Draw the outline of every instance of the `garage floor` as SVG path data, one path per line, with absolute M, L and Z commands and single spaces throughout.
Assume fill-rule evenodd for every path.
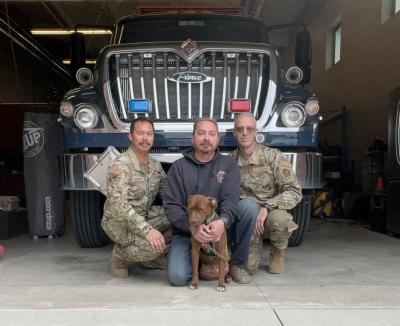
M 270 326 L 341 325 L 400 325 L 400 240 L 370 231 L 348 220 L 330 221 L 312 220 L 307 240 L 301 247 L 289 249 L 287 253 L 287 269 L 284 275 L 271 275 L 265 272 L 267 261 L 249 286 L 230 283 L 225 293 L 215 292 L 215 282 L 201 282 L 199 290 L 191 291 L 185 287 L 179 288 L 171 287 L 167 282 L 165 272 L 158 270 L 145 270 L 133 265 L 129 279 L 116 279 L 110 276 L 109 265 L 110 246 L 98 249 L 82 249 L 77 246 L 71 234 L 57 239 L 46 239 L 32 240 L 28 235 L 2 242 L 6 247 L 6 254 L 0 261 L 0 325 L 109 325 L 266 325 Z

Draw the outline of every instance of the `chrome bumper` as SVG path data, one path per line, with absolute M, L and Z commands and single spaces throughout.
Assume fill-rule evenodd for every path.
M 97 190 L 95 185 L 90 182 L 84 175 L 96 162 L 101 155 L 102 154 L 91 154 L 65 154 L 60 159 L 61 188 L 64 190 Z M 284 153 L 292 164 L 296 172 L 297 177 L 303 189 L 313 189 L 322 187 L 322 157 L 321 153 L 309 152 L 303 153 Z M 151 154 L 152 157 L 164 163 L 172 163 L 183 155 L 178 153 L 174 154 L 170 153 L 166 154 Z

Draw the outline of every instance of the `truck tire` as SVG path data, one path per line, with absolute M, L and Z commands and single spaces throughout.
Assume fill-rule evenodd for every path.
M 293 247 L 298 246 L 302 244 L 305 238 L 309 223 L 311 214 L 312 202 L 312 195 L 303 195 L 302 201 L 293 209 L 289 212 L 293 215 L 294 222 L 298 224 L 299 228 L 293 232 L 289 240 L 289 246 Z
M 102 247 L 108 243 L 109 239 L 101 227 L 101 222 L 103 211 L 104 198 L 98 191 L 70 191 L 72 225 L 75 237 L 81 248 L 91 248 Z

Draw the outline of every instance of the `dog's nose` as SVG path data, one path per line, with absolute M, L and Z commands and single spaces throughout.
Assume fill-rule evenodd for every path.
M 191 221 L 190 224 L 191 226 L 195 226 L 196 227 L 201 225 L 202 223 L 199 221 Z

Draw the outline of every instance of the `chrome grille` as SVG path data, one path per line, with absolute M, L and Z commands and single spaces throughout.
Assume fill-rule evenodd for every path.
M 257 116 L 258 109 L 264 105 L 267 94 L 269 78 L 269 55 L 245 51 L 237 52 L 230 51 L 210 51 L 202 52 L 193 62 L 188 62 L 175 53 L 151 51 L 145 53 L 125 52 L 111 55 L 109 59 L 109 70 L 111 94 L 116 114 L 122 122 L 129 122 L 134 116 L 129 113 L 127 107 L 129 99 L 138 99 L 149 98 L 152 103 L 152 111 L 149 116 L 156 121 L 192 121 L 200 117 L 212 117 L 220 121 L 232 121 L 233 116 L 228 109 L 228 100 L 235 98 L 251 98 L 253 114 Z M 211 81 L 203 83 L 177 83 L 166 78 L 177 72 L 185 72 L 187 71 L 200 72 L 213 77 Z

